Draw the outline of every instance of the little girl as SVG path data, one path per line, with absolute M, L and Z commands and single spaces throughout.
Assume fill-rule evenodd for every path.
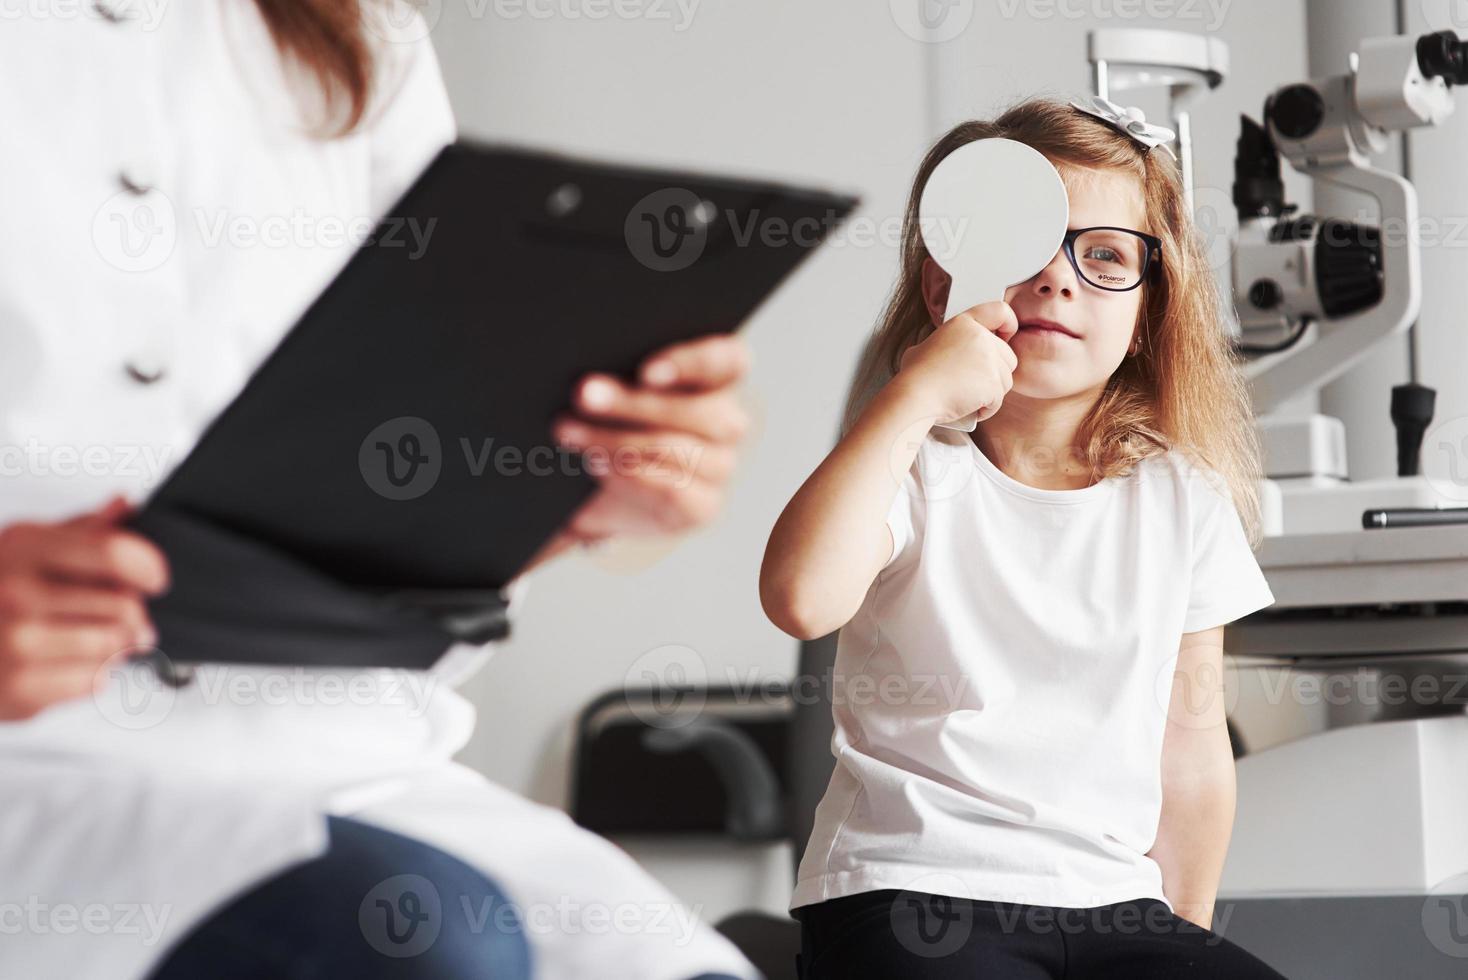
M 1210 928 L 1233 816 L 1235 783 L 1221 688 L 1223 625 L 1274 603 L 1250 546 L 1258 541 L 1260 460 L 1249 401 L 1172 159 L 1151 151 L 1173 135 L 1155 127 L 1124 128 L 1127 110 L 1096 100 L 1085 107 L 1032 98 L 988 122 L 965 122 L 944 135 L 923 159 L 907 207 L 901 274 L 889 306 L 858 370 L 842 439 L 791 500 L 772 532 L 761 573 L 761 603 L 776 626 L 804 640 L 840 629 L 833 686 L 835 768 L 803 857 L 791 908 L 802 924 L 801 978 L 1279 978 L 1278 972 Z M 1042 152 L 1061 172 L 1070 198 L 1070 233 L 1047 267 L 1003 296 L 943 322 L 949 279 L 923 248 L 916 212 L 926 180 L 946 154 L 975 139 L 1016 139 Z M 978 412 L 972 434 L 934 425 Z

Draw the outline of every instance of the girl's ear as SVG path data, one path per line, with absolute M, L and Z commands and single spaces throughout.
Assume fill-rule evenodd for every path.
M 948 295 L 951 284 L 951 277 L 930 256 L 923 261 L 921 277 L 922 294 L 932 323 L 935 328 L 942 325 L 947 305 Z

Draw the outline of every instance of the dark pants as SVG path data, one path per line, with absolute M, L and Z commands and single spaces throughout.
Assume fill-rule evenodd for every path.
M 419 841 L 354 821 L 331 817 L 329 850 L 321 857 L 287 870 L 225 906 L 176 945 L 149 980 L 462 980 L 527 980 L 531 975 L 531 953 L 512 903 L 491 880 L 459 859 Z M 694 980 L 734 980 L 708 975 Z
M 911 891 L 880 890 L 833 899 L 795 910 L 802 925 L 801 980 L 852 980 L 898 977 L 928 980 L 996 978 L 1028 980 L 1284 980 L 1283 976 L 1235 943 L 1175 915 L 1157 898 L 1145 898 L 1087 909 L 1077 909 L 952 898 Z
M 415 840 L 354 821 L 331 818 L 329 850 L 322 857 L 288 869 L 232 902 L 201 924 L 170 952 L 151 980 L 323 980 L 340 977 L 361 980 L 415 980 L 422 978 L 494 980 L 523 980 L 530 976 L 530 951 L 513 906 L 491 880 L 457 858 Z

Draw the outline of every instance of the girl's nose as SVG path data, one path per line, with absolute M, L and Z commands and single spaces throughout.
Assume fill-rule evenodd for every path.
M 1074 295 L 1077 288 L 1077 283 L 1074 272 L 1062 246 L 1056 253 L 1049 264 L 1030 280 L 1028 286 L 1041 296 L 1048 296 L 1057 294 L 1068 298 Z

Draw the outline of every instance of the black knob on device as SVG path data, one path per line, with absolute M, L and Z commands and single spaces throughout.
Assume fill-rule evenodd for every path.
M 1235 178 L 1232 191 L 1233 201 L 1240 220 L 1285 213 L 1284 186 L 1281 179 L 1278 152 L 1264 127 L 1241 114 L 1241 131 L 1236 145 Z
M 1248 293 L 1248 298 L 1251 305 L 1260 310 L 1271 310 L 1279 306 L 1283 300 L 1283 292 L 1277 282 L 1269 279 L 1261 279 L 1252 284 Z
M 1377 305 L 1382 299 L 1384 288 L 1380 232 L 1378 228 L 1326 217 L 1315 232 L 1316 287 L 1320 298 L 1322 311 L 1328 319 L 1343 317 Z
M 1458 38 L 1454 31 L 1446 30 L 1424 35 L 1417 40 L 1416 51 L 1419 69 L 1425 77 L 1442 77 L 1448 85 L 1459 85 L 1468 82 L 1468 44 Z
M 1421 447 L 1425 432 L 1433 417 L 1435 404 L 1435 390 L 1417 383 L 1407 383 L 1393 387 L 1390 413 L 1397 435 L 1398 475 L 1404 477 L 1417 475 L 1420 469 Z
M 1325 102 L 1320 92 L 1310 84 L 1298 83 L 1282 88 L 1267 100 L 1265 112 L 1277 131 L 1286 138 L 1296 140 L 1305 139 L 1317 130 L 1325 116 Z

